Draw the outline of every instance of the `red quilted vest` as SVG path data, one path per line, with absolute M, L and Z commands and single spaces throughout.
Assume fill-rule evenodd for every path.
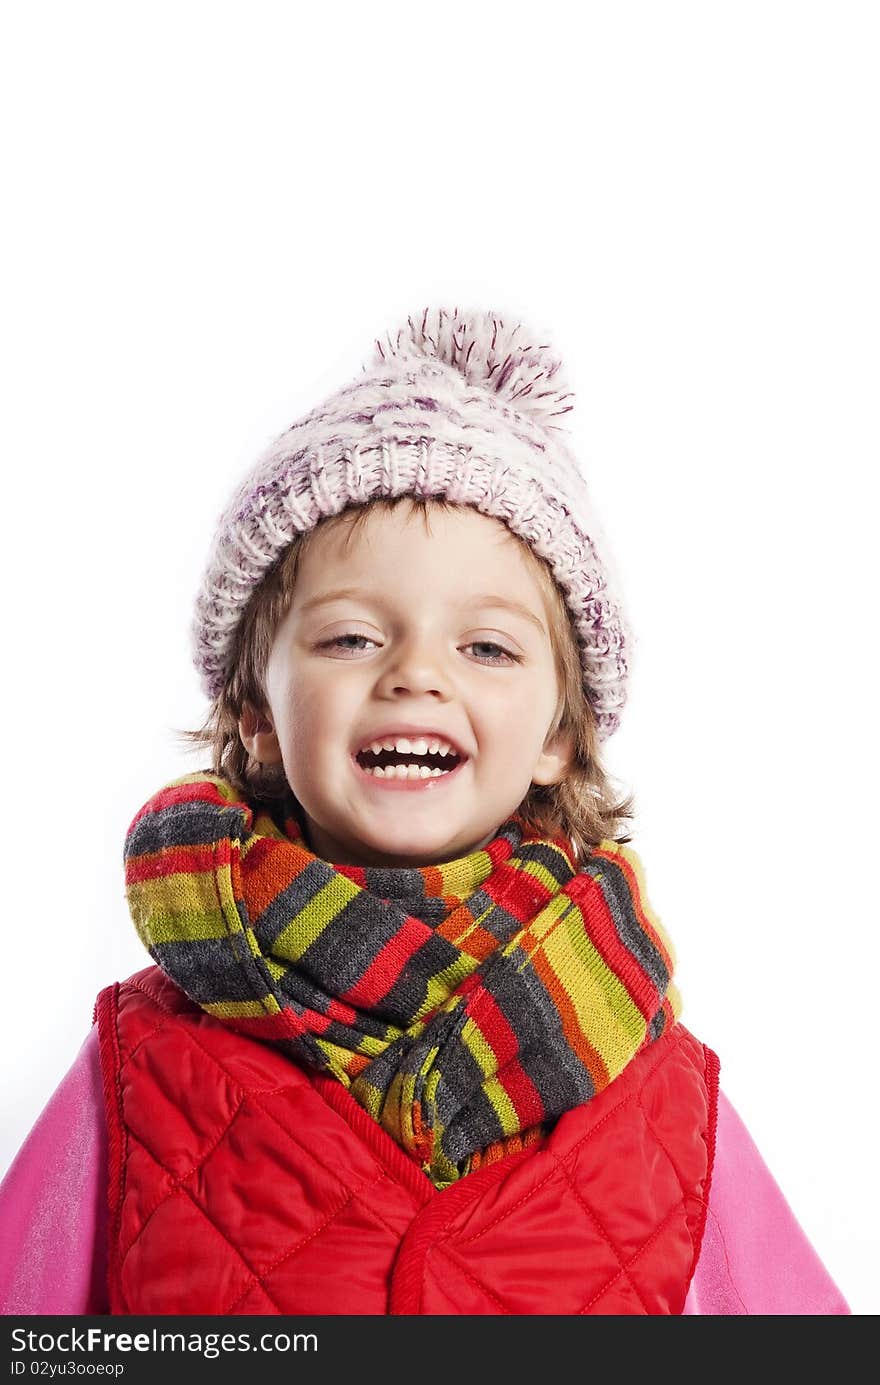
M 307 1070 L 264 1043 L 237 1034 L 195 1006 L 158 968 L 151 967 L 101 992 L 96 1005 L 110 1143 L 110 1307 L 116 1314 L 565 1314 L 680 1314 L 699 1253 L 712 1168 L 718 1069 L 716 1057 L 679 1023 L 637 1056 L 603 1094 L 561 1116 L 543 1142 L 469 1174 L 441 1192 L 332 1076 Z

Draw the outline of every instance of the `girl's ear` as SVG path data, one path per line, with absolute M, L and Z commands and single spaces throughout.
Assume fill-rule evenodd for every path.
M 238 723 L 239 734 L 242 742 L 253 760 L 262 765 L 276 765 L 282 762 L 281 749 L 268 711 L 260 711 L 245 701 Z
M 540 785 L 551 785 L 563 780 L 574 756 L 574 737 L 572 733 L 557 732 L 554 736 L 547 738 L 532 775 L 532 783 Z

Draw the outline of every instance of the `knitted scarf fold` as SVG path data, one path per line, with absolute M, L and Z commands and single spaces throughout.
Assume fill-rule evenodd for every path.
M 518 815 L 510 816 L 486 847 L 441 865 L 413 868 L 361 867 L 328 863 L 309 849 L 293 812 L 252 804 L 221 776 L 199 771 L 171 781 L 145 804 L 128 828 L 124 850 L 126 895 L 137 932 L 155 962 L 195 1003 L 228 1027 L 277 1046 L 301 1063 L 332 1073 L 441 1189 L 481 1165 L 541 1139 L 556 1118 L 606 1088 L 640 1050 L 658 1038 L 680 1013 L 670 944 L 646 897 L 641 863 L 634 850 L 604 839 L 577 871 L 567 839 L 536 836 Z

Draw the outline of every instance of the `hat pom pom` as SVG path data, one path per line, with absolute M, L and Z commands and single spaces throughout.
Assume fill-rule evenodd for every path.
M 545 427 L 556 428 L 560 417 L 572 410 L 574 396 L 565 379 L 562 362 L 548 342 L 537 342 L 524 324 L 485 310 L 461 311 L 457 309 L 427 309 L 381 341 L 377 339 L 371 366 L 387 363 L 391 358 L 424 357 L 439 359 L 458 370 L 468 382 L 489 389 Z

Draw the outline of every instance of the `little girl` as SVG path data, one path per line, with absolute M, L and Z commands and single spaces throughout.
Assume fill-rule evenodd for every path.
M 98 995 L 94 1028 L 0 1188 L 4 1233 L 0 1293 L 5 1313 L 228 1314 L 846 1314 L 848 1310 L 718 1084 L 718 1058 L 681 1023 L 670 943 L 648 900 L 640 861 L 623 830 L 633 800 L 616 801 L 600 756 L 626 701 L 629 638 L 604 541 L 560 420 L 573 406 L 553 350 L 497 314 L 438 310 L 411 319 L 383 343 L 362 375 L 289 428 L 261 457 L 222 515 L 196 603 L 193 649 L 211 712 L 193 739 L 211 749 L 211 768 L 167 783 L 135 815 L 125 841 L 125 884 L 131 916 L 154 964 Z

